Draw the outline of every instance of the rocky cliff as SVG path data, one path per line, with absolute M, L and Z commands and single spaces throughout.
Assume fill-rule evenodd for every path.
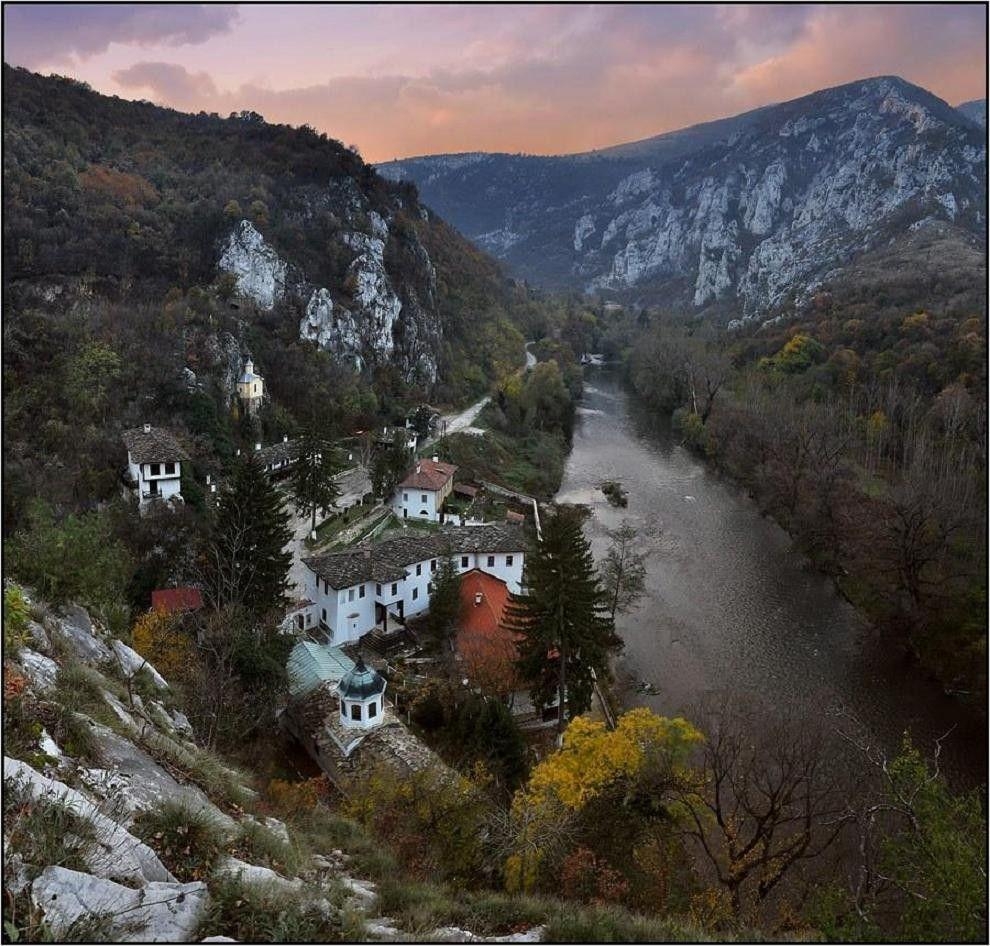
M 544 283 L 704 307 L 718 306 L 750 316 L 783 303 L 790 294 L 805 297 L 858 256 L 930 220 L 945 221 L 976 239 L 985 229 L 986 155 L 983 132 L 968 118 L 929 93 L 898 78 L 886 77 L 853 83 L 721 121 L 598 152 L 551 158 L 485 154 L 415 158 L 379 167 L 388 178 L 415 181 L 424 200 L 484 248 L 508 262 L 519 275 Z

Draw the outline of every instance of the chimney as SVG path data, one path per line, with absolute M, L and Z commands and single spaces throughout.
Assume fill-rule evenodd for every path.
M 283 443 L 287 443 L 289 438 L 288 437 L 287 435 L 283 435 Z
M 433 455 L 432 460 L 434 463 L 438 463 L 439 459 L 438 455 Z
M 211 493 L 216 493 L 216 488 L 217 490 L 216 484 L 211 484 Z
M 237 448 L 236 452 L 236 456 L 238 456 L 238 458 L 241 454 L 241 452 L 240 448 Z
M 210 485 L 211 480 L 211 476 L 210 474 L 206 474 L 206 485 Z
M 148 422 L 143 425 L 143 430 L 146 434 L 151 432 L 151 426 Z
M 261 449 L 261 443 L 256 443 L 255 446 L 255 451 L 260 451 Z
M 387 435 L 387 426 L 383 426 L 383 435 Z
M 474 597 L 475 606 L 479 606 L 482 602 L 483 598 L 483 594 L 481 592 L 477 592 Z
M 421 463 L 417 462 L 416 467 L 416 472 L 417 474 L 421 473 Z

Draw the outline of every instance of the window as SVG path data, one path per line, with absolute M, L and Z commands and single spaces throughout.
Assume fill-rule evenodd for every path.
M 495 556 L 490 554 L 487 558 L 487 563 L 488 567 L 495 567 Z
M 300 613 L 297 617 L 297 623 L 300 630 L 304 629 L 304 615 Z
M 364 585 L 363 585 L 359 587 L 359 598 L 364 598 L 366 594 L 366 590 Z
M 327 615 L 326 609 L 324 607 L 323 609 L 321 609 L 322 616 L 322 620 L 325 624 L 326 623 Z
M 438 563 L 436 559 L 435 559 L 431 561 L 431 565 L 430 566 L 431 572 L 436 572 L 438 565 Z
M 160 464 L 156 463 L 149 465 L 149 476 L 156 476 L 160 475 Z
M 512 567 L 514 559 L 513 555 L 507 555 L 505 563 L 507 567 Z
M 466 569 L 468 566 L 468 556 L 461 556 L 461 568 Z
M 382 593 L 382 589 L 380 584 L 376 584 L 376 594 L 380 597 Z
M 329 594 L 329 586 L 328 581 L 324 580 L 324 592 L 325 594 Z
M 417 600 L 418 596 L 418 588 L 414 588 L 412 594 L 412 600 Z
M 426 504 L 428 500 L 427 494 L 423 493 L 422 495 L 421 493 L 421 503 Z
M 397 594 L 397 583 L 393 583 L 391 587 L 391 595 L 394 596 Z
M 345 704 L 341 700 L 340 707 L 340 714 L 342 718 L 346 718 L 346 713 Z
M 164 467 L 165 473 L 167 475 L 174 475 L 176 471 L 175 467 L 176 467 L 175 463 L 166 463 Z
M 373 718 L 377 716 L 377 705 L 374 701 L 368 705 L 368 717 L 369 719 Z
M 407 492 L 403 492 L 403 501 L 406 502 L 408 501 L 408 494 Z
M 350 710 L 350 715 L 352 720 L 360 721 L 362 717 L 361 714 L 361 708 L 360 704 L 352 704 Z
M 422 566 L 419 562 L 416 566 L 416 570 L 415 572 L 416 576 L 421 576 L 422 572 Z
M 351 587 L 348 591 L 348 601 L 352 603 L 355 599 L 355 589 Z

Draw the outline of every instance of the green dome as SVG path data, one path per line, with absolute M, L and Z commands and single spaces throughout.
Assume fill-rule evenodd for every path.
M 363 658 L 359 656 L 355 666 L 341 678 L 339 685 L 339 693 L 342 699 L 349 700 L 363 700 L 382 693 L 385 688 L 385 680 L 372 668 L 367 667 L 364 663 Z

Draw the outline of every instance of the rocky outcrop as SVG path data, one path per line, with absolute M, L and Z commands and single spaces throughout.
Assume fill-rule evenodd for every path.
M 220 256 L 218 267 L 223 272 L 229 273 L 235 277 L 238 292 L 252 299 L 260 309 L 269 310 L 285 295 L 288 266 L 249 220 L 242 220 L 228 238 Z
M 781 304 L 791 293 L 808 296 L 828 277 L 835 279 L 858 255 L 885 244 L 927 217 L 950 222 L 985 240 L 986 155 L 982 131 L 971 120 L 926 91 L 894 77 L 860 81 L 732 118 L 591 154 L 548 158 L 481 154 L 464 163 L 441 156 L 398 161 L 380 168 L 389 177 L 415 180 L 424 200 L 485 248 L 509 262 L 521 276 L 550 285 L 629 294 L 644 301 L 680 301 L 700 308 L 718 304 L 751 316 Z M 512 231 L 512 241 L 493 236 Z
M 32 883 L 31 894 L 35 907 L 43 912 L 47 924 L 56 937 L 66 936 L 75 924 L 81 921 L 98 928 L 102 919 L 110 942 L 188 942 L 203 918 L 209 902 L 206 884 L 200 881 L 182 884 L 175 882 L 153 882 L 135 889 L 87 874 L 57 866 L 50 866 Z

